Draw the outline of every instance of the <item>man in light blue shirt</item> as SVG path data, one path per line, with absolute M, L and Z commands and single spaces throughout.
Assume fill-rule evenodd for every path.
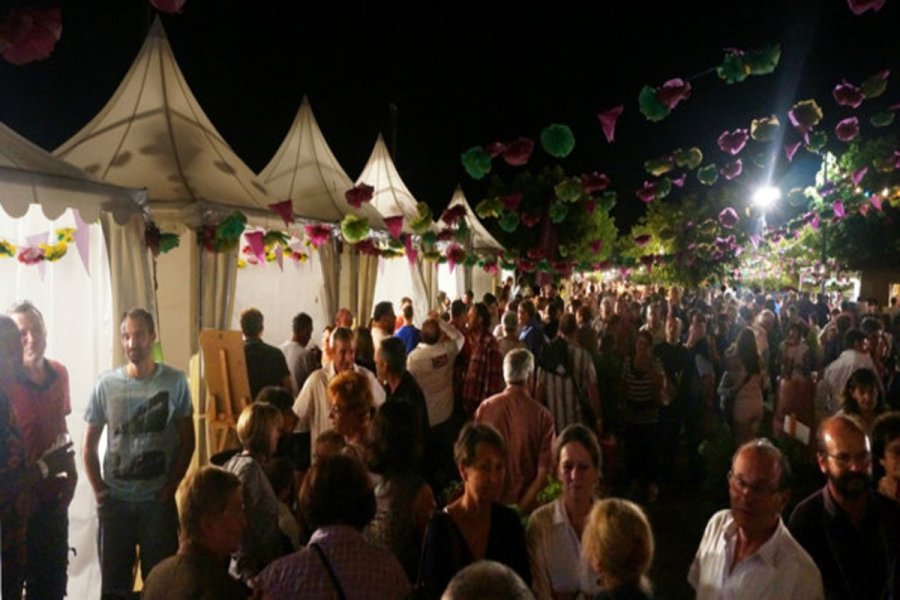
M 142 577 L 145 581 L 154 565 L 178 550 L 178 521 L 174 498 L 175 492 L 190 463 L 195 445 L 191 400 L 187 381 L 183 373 L 153 360 L 152 349 L 156 338 L 153 318 L 145 309 L 131 309 L 121 323 L 121 339 L 128 363 L 103 374 L 94 389 L 84 417 L 88 425 L 84 442 L 84 454 L 86 473 L 95 494 L 100 525 L 99 545 L 103 597 L 128 597 L 134 586 L 133 569 L 136 545 L 140 547 Z M 101 475 L 98 446 L 103 429 L 107 429 L 107 446 Z

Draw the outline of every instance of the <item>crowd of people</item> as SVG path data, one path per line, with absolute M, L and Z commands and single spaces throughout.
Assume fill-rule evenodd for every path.
M 470 291 L 457 301 L 446 298 L 418 326 L 411 301 L 377 303 L 368 319 L 342 308 L 324 328 L 318 345 L 313 320 L 302 312 L 292 320 L 293 337 L 279 348 L 263 342 L 264 316 L 252 307 L 241 312 L 248 380 L 254 398 L 235 424 L 240 446 L 212 457 L 212 465 L 187 472 L 195 446 L 190 393 L 184 374 L 152 360 L 156 326 L 149 312 L 133 308 L 120 323 L 126 364 L 100 376 L 85 414 L 84 471 L 97 501 L 103 597 L 133 597 L 135 563 L 139 560 L 146 598 L 652 598 L 653 530 L 642 506 L 666 502 L 675 483 L 718 485 L 710 448 L 726 448 L 731 458 L 726 483 L 731 504 L 711 517 L 686 577 L 699 598 L 888 598 L 900 595 L 900 381 L 897 377 L 900 324 L 896 297 L 890 307 L 799 293 L 614 287 L 583 281 L 533 288 L 507 283 L 477 302 Z M 39 310 L 25 302 L 0 319 L 0 502 L 3 548 L 3 598 L 60 598 L 65 594 L 66 513 L 78 475 L 65 424 L 69 406 L 66 368 L 44 357 L 45 333 Z M 819 469 L 825 484 L 808 498 L 791 501 L 792 473 L 805 467 Z M 108 439 L 101 469 L 98 447 L 103 432 Z

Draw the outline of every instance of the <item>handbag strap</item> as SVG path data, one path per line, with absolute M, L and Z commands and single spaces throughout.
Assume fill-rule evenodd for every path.
M 333 584 L 336 589 L 339 600 L 347 600 L 342 587 L 331 565 L 318 543 L 314 542 L 308 545 L 315 550 L 328 573 Z

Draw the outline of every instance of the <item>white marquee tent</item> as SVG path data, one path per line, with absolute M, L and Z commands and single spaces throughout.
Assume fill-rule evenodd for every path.
M 370 312 L 373 298 L 377 301 L 386 300 L 393 302 L 396 311 L 403 296 L 413 299 L 415 322 L 420 325 L 434 303 L 435 289 L 426 285 L 423 269 L 427 269 L 430 277 L 432 268 L 419 262 L 414 266 L 404 258 L 391 259 L 363 257 L 367 259 L 366 268 L 361 268 L 359 273 L 370 273 L 374 280 L 373 297 L 369 299 Z M 417 202 L 401 178 L 381 135 L 379 135 L 366 165 L 357 180 L 357 184 L 364 183 L 374 187 L 373 205 L 385 219 L 393 217 L 403 217 L 403 233 L 412 234 L 409 223 L 418 217 Z
M 42 311 L 47 329 L 47 355 L 66 365 L 70 376 L 71 413 L 66 422 L 77 449 L 85 429 L 83 415 L 97 376 L 120 360 L 122 350 L 118 341 L 118 316 L 131 305 L 154 306 L 150 262 L 143 240 L 146 192 L 102 183 L 35 146 L 0 123 L 0 205 L 10 218 L 0 218 L 0 240 L 29 247 L 52 241 L 55 230 L 68 227 L 74 230 L 65 256 L 55 262 L 26 265 L 13 258 L 0 259 L 0 305 L 4 310 L 15 302 L 28 298 Z M 99 597 L 100 576 L 96 548 L 97 519 L 92 491 L 81 469 L 80 451 L 76 461 L 81 476 L 69 511 L 70 527 L 69 544 L 79 552 L 70 558 L 68 596 L 75 598 Z

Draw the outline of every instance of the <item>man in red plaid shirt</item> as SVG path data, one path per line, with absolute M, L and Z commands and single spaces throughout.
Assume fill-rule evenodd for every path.
M 470 357 L 463 384 L 463 406 L 467 417 L 471 419 L 482 400 L 503 390 L 505 386 L 502 374 L 502 357 L 497 340 L 490 331 L 490 313 L 485 303 L 476 303 L 468 310 L 468 319 L 467 340 L 471 349 Z

